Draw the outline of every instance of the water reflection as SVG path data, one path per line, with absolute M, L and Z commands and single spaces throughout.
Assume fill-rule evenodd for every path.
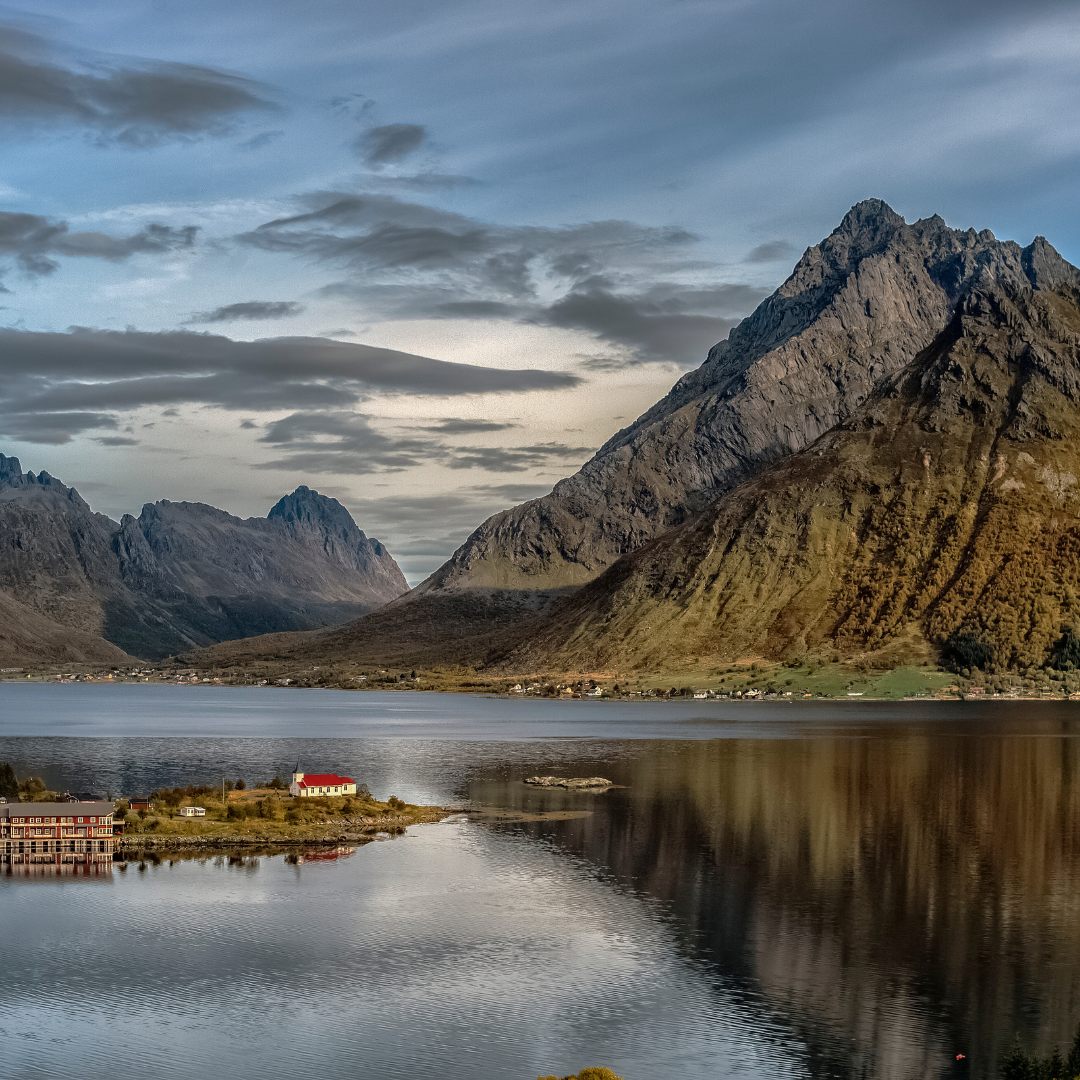
M 1014 1033 L 1045 1047 L 1070 1044 L 1080 1012 L 1080 745 L 1076 739 L 896 737 L 885 738 L 657 744 L 612 767 L 623 787 L 593 798 L 594 813 L 588 817 L 516 826 L 604 867 L 618 880 L 665 904 L 680 928 L 684 949 L 715 964 L 720 983 L 741 985 L 784 1014 L 808 1046 L 815 1075 L 895 1077 L 949 1075 L 958 1052 L 969 1055 L 959 1068 L 987 1076 Z M 516 783 L 476 783 L 469 790 L 475 798 L 535 812 L 581 805 L 581 795 L 532 789 Z

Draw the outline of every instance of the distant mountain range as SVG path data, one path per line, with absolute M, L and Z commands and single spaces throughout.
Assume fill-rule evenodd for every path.
M 952 230 L 937 216 L 910 225 L 879 199 L 855 205 L 831 236 L 803 254 L 789 279 L 635 424 L 614 436 L 581 471 L 546 496 L 492 517 L 423 585 L 362 619 L 300 639 L 276 636 L 273 654 L 291 663 L 342 656 L 401 665 L 452 662 L 522 669 L 616 666 L 655 668 L 695 660 L 821 651 L 870 652 L 883 659 L 928 655 L 960 636 L 988 663 L 1019 668 L 1043 662 L 1065 623 L 1080 616 L 1080 273 L 1040 237 L 1024 248 L 982 232 Z M 271 643 L 257 639 L 215 648 L 203 660 L 239 664 L 266 655 Z
M 379 541 L 366 537 L 341 504 L 303 486 L 280 500 L 265 518 L 240 519 L 206 504 L 161 502 L 145 505 L 138 518 L 126 514 L 119 523 L 93 511 L 77 492 L 46 473 L 23 472 L 18 459 L 0 454 L 0 654 L 2 661 L 109 662 L 135 657 L 153 659 L 229 639 L 270 632 L 308 630 L 353 620 L 407 591 L 408 586 L 397 564 Z

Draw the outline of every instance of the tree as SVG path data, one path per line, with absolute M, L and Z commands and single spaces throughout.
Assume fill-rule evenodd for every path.
M 242 779 L 237 779 L 234 786 L 236 791 L 242 791 L 246 789 L 246 782 Z
M 1080 635 L 1073 626 L 1064 626 L 1062 630 L 1062 635 L 1054 644 L 1051 656 L 1051 661 L 1054 667 L 1061 670 L 1069 670 L 1080 665 Z
M 993 662 L 994 657 L 992 647 L 971 631 L 950 633 L 943 646 L 943 657 L 955 673 L 963 669 L 977 668 L 984 669 Z
M 19 796 L 19 789 L 17 780 L 12 767 L 8 762 L 0 762 L 0 796 L 10 800 L 17 801 Z

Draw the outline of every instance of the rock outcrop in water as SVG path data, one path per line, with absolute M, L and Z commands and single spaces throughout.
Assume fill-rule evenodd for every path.
M 380 542 L 365 536 L 342 505 L 303 486 L 281 499 L 266 518 L 240 519 L 205 504 L 160 502 L 144 506 L 138 518 L 126 514 L 120 523 L 94 512 L 76 491 L 45 473 L 22 472 L 19 459 L 0 455 L 0 605 L 10 609 L 5 631 L 0 629 L 0 655 L 10 658 L 99 662 L 124 658 L 124 653 L 151 659 L 196 646 L 265 632 L 307 630 L 355 619 L 408 590 L 399 568 Z

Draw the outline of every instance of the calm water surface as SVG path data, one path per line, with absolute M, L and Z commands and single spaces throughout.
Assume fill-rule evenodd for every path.
M 327 861 L 292 861 L 277 855 L 123 863 L 93 880 L 0 877 L 0 1075 L 21 1078 L 344 1076 L 518 1079 L 604 1062 L 628 1080 L 712 1077 L 986 1077 L 1016 1033 L 1033 1047 L 1069 1043 L 1080 1008 L 1080 710 L 1065 704 L 808 704 L 539 702 L 454 696 L 162 687 L 0 684 L 0 757 L 59 786 L 139 793 L 161 785 L 286 774 L 294 764 L 348 772 L 380 794 L 452 805 L 575 811 L 574 816 L 487 825 L 458 818 Z M 622 786 L 601 795 L 527 789 L 520 779 L 536 771 L 607 776 Z

